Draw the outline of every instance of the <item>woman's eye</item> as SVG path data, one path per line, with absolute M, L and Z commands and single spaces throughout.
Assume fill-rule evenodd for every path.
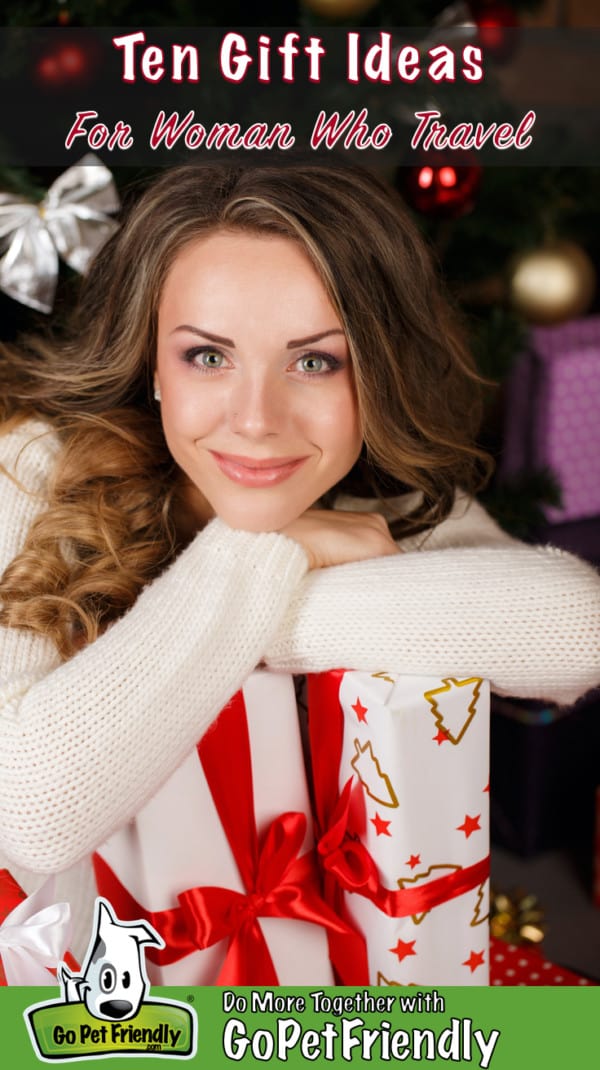
M 218 351 L 211 349 L 208 349 L 197 352 L 196 357 L 196 363 L 203 367 L 212 370 L 221 368 L 224 364 L 225 360 L 224 356 Z
M 302 372 L 306 374 L 313 375 L 323 374 L 332 371 L 338 366 L 339 362 L 332 357 L 323 355 L 316 353 L 310 353 L 300 358 L 297 362 L 297 368 Z
M 315 355 L 309 355 L 301 358 L 300 363 L 301 369 L 306 372 L 313 373 L 322 371 L 325 366 L 325 363 L 322 357 Z
M 188 364 L 195 366 L 201 370 L 212 371 L 221 370 L 226 364 L 226 358 L 223 353 L 216 349 L 211 347 L 202 347 L 194 346 L 185 351 L 183 355 L 183 360 Z

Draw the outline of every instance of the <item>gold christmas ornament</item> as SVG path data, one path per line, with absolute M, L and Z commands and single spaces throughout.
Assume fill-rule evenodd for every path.
M 303 6 L 318 15 L 336 20 L 341 20 L 347 18 L 351 18 L 363 15 L 376 6 L 379 0 L 303 0 Z
M 492 936 L 517 945 L 526 944 L 533 945 L 542 943 L 545 933 L 544 912 L 537 897 L 520 889 L 515 889 L 507 893 L 491 889 L 490 898 L 490 929 Z
M 556 324 L 581 315 L 587 311 L 593 299 L 596 286 L 596 274 L 589 256 L 576 243 L 561 241 L 545 245 L 538 249 L 520 254 L 512 263 L 510 268 L 508 286 L 511 303 L 530 323 L 542 325 Z

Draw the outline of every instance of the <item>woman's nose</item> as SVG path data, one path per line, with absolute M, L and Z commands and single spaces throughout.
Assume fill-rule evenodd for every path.
M 230 427 L 236 433 L 251 438 L 261 438 L 267 435 L 280 433 L 282 421 L 285 417 L 281 388 L 269 376 L 255 375 L 241 378 L 233 390 L 230 402 Z

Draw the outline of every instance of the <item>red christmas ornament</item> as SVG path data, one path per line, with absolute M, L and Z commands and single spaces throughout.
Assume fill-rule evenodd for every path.
M 59 9 L 57 15 L 56 21 L 59 26 L 66 26 L 70 24 L 71 17 L 68 5 L 69 0 L 58 0 L 58 5 Z
M 417 211 L 424 215 L 438 218 L 453 219 L 465 214 L 473 209 L 481 182 L 482 170 L 481 166 L 473 162 L 465 163 L 463 154 L 459 158 L 438 153 L 426 153 L 417 165 L 403 170 L 400 174 L 400 184 L 407 201 Z
M 501 62 L 506 61 L 514 50 L 516 42 L 516 28 L 518 24 L 518 19 L 516 13 L 508 4 L 500 2 L 480 0 L 471 4 L 474 19 L 477 26 L 479 39 L 484 52 Z
M 37 83 L 45 88 L 62 89 L 73 87 L 79 88 L 88 82 L 92 76 L 96 65 L 97 53 L 94 47 L 85 47 L 77 37 L 68 37 L 59 41 L 58 45 L 52 49 L 46 49 L 38 58 L 34 66 L 34 76 Z

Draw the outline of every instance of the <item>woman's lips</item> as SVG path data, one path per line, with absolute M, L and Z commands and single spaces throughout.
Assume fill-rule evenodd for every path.
M 306 457 L 299 457 L 270 458 L 263 460 L 258 460 L 247 457 L 223 454 L 215 451 L 210 451 L 221 471 L 234 482 L 247 487 L 270 487 L 282 482 L 291 477 L 305 461 Z

